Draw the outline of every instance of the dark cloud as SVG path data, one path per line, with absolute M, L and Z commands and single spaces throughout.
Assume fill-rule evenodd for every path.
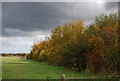
M 45 31 L 44 32 L 39 30 L 38 32 L 37 30 L 35 31 L 30 32 L 32 31 L 22 31 L 18 29 L 7 29 L 9 28 L 5 29 L 4 28 L 3 37 L 12 37 L 10 36 L 15 37 L 29 37 L 37 35 L 49 35 L 50 31 L 51 30 Z
M 118 9 L 118 2 L 106 2 L 105 7 L 106 10 L 111 10 Z
M 2 39 L 1 41 L 2 33 L 2 3 L 0 1 L 0 54 L 2 51 Z
M 61 6 L 56 4 L 51 3 L 53 4 L 49 3 L 31 3 L 27 2 L 29 3 L 3 3 L 3 28 L 4 26 L 3 30 L 5 27 L 14 28 L 15 28 L 26 31 L 32 31 L 40 29 L 45 30 L 45 29 L 49 29 L 55 25 L 55 24 L 59 22 L 59 24 L 61 19 L 66 17 L 66 15 L 65 14 L 61 14 L 64 13 L 58 8 L 63 6 Z
M 120 2 L 118 2 L 118 9 L 120 13 Z
M 50 36 L 50 31 L 56 27 L 57 25 L 61 25 L 65 23 L 74 19 L 80 19 L 84 21 L 85 25 L 87 25 L 93 22 L 94 18 L 102 13 L 107 14 L 108 14 L 115 9 L 116 3 L 106 3 L 102 6 L 101 6 L 94 2 L 81 2 L 77 3 L 75 2 L 73 3 L 69 2 L 65 3 L 61 2 L 60 3 L 52 2 L 48 3 L 50 2 L 3 2 L 2 5 L 2 30 L 3 38 L 0 38 L 3 42 L 2 41 L 3 47 L 3 52 L 27 52 L 31 51 L 29 50 L 33 44 L 35 42 L 45 38 L 45 36 Z M 1 16 L 1 12 L 0 14 Z
M 40 31 L 45 32 L 45 31 L 54 29 L 57 25 L 60 25 L 70 20 L 76 19 L 80 19 L 84 21 L 87 26 L 88 21 L 89 23 L 93 21 L 94 17 L 100 14 L 101 13 L 107 13 L 107 11 L 106 11 L 100 7 L 94 2 L 81 2 L 77 3 L 77 2 L 72 3 L 68 2 L 67 3 L 63 2 L 56 3 L 54 2 L 19 2 L 3 2 L 2 5 L 2 22 L 3 32 L 2 30 L 3 36 L 26 36 L 31 35 L 30 33 L 34 31 Z M 108 8 L 116 5 L 116 3 L 106 3 L 106 4 L 105 8 L 108 9 Z M 17 32 L 14 32 L 13 30 L 17 30 Z M 9 29 L 13 29 L 12 31 L 13 32 L 9 32 L 12 30 Z

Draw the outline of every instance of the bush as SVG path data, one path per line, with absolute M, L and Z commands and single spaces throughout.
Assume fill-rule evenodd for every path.
M 31 53 L 29 53 L 26 58 L 27 59 L 32 59 L 33 58 L 33 54 Z

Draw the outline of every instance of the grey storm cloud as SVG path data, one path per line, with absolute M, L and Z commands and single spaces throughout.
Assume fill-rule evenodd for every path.
M 2 3 L 0 1 L 0 20 L 2 20 Z
M 109 2 L 109 4 L 107 4 L 106 3 L 105 8 L 108 10 L 118 9 L 118 2 Z
M 113 2 L 111 3 L 107 2 L 101 5 L 96 3 L 97 2 L 3 2 L 2 5 L 2 15 L 0 12 L 0 18 L 2 18 L 2 38 L 0 38 L 0 42 L 2 39 L 2 46 L 3 44 L 2 51 L 3 52 L 29 52 L 31 47 L 31 44 L 32 46 L 34 42 L 44 40 L 45 37 L 49 37 L 50 35 L 50 31 L 54 29 L 57 25 L 61 25 L 69 21 L 76 19 L 80 19 L 85 23 L 83 24 L 88 25 L 94 21 L 94 18 L 102 13 L 104 14 L 108 14 L 112 11 L 117 10 L 117 3 Z
M 66 2 L 68 3 L 62 2 L 57 3 L 53 2 L 19 2 L 3 2 L 2 5 L 2 22 L 3 32 L 2 30 L 3 36 L 27 36 L 31 34 L 28 34 L 32 32 L 35 31 L 40 31 L 44 32 L 45 31 L 54 29 L 57 25 L 61 25 L 70 20 L 76 19 L 80 19 L 84 21 L 85 22 L 92 22 L 95 16 L 99 15 L 101 13 L 107 13 L 107 11 L 105 11 L 109 9 L 109 7 L 117 6 L 116 5 L 116 3 L 111 3 L 113 4 L 106 3 L 105 6 L 105 10 L 101 8 L 98 7 L 98 4 L 90 2 L 72 2 L 74 3 Z M 14 30 L 21 31 L 24 33 L 19 33 L 12 31 L 14 32 L 9 32 L 9 29 Z M 29 33 L 27 33 L 28 31 Z

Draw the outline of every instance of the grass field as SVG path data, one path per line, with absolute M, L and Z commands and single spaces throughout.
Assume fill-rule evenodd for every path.
M 5 79 L 48 79 L 46 78 L 53 79 L 59 79 L 61 74 L 65 74 L 67 79 L 75 78 L 75 76 L 80 78 L 83 77 L 96 77 L 100 75 L 96 75 L 91 73 L 74 73 L 74 72 L 67 69 L 63 67 L 53 66 L 49 65 L 45 63 L 36 62 L 31 60 L 17 58 L 17 57 L 0 57 L 1 58 L 2 58 L 2 78 Z

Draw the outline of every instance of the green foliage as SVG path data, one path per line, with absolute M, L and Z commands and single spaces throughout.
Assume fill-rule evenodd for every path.
M 111 13 L 111 14 L 107 16 L 107 15 L 102 14 L 99 16 L 95 18 L 95 24 L 96 24 L 101 28 L 108 27 L 112 27 L 116 29 L 118 29 L 118 13 Z

